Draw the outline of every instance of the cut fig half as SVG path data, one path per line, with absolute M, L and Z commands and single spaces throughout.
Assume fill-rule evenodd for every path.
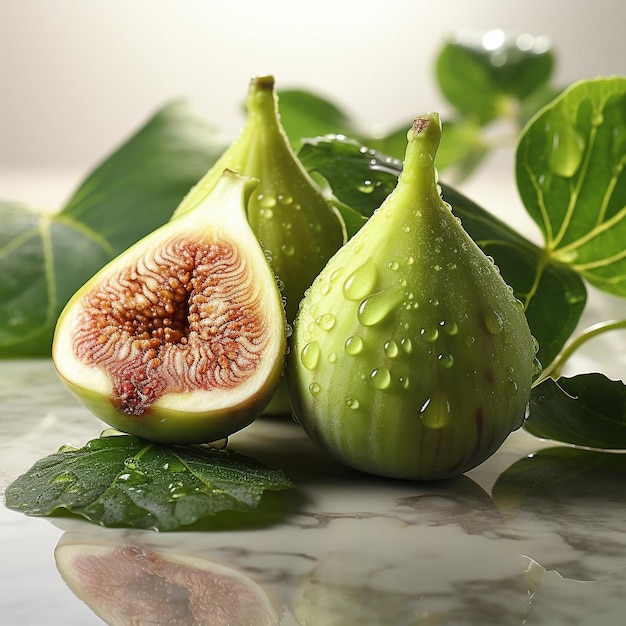
M 231 567 L 188 555 L 162 551 L 135 544 L 108 545 L 102 544 L 83 544 L 62 542 L 55 549 L 55 559 L 59 572 L 71 591 L 110 626 L 127 626 L 141 624 L 192 624 L 218 626 L 246 625 L 253 626 L 270 626 L 278 623 L 278 617 L 272 602 L 264 590 L 252 579 Z
M 62 380 L 90 410 L 108 424 L 127 433 L 165 443 L 203 443 L 223 438 L 251 423 L 271 399 L 283 370 L 286 347 L 286 320 L 282 297 L 274 274 L 264 252 L 247 221 L 247 204 L 258 181 L 225 170 L 218 182 L 194 210 L 171 220 L 110 262 L 74 295 L 59 318 L 53 344 L 53 361 Z

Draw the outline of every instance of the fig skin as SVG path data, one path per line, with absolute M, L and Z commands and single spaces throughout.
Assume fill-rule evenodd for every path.
M 64 383 L 92 413 L 114 428 L 146 439 L 171 444 L 203 443 L 222 439 L 251 423 L 269 403 L 283 373 L 286 350 L 286 320 L 281 294 L 266 255 L 247 223 L 246 206 L 259 181 L 226 170 L 211 191 L 190 211 L 154 231 L 104 267 L 71 298 L 57 322 L 52 351 L 54 365 Z M 170 266 L 187 275 L 187 289 L 172 309 L 172 301 L 167 285 L 182 283 L 173 275 L 166 274 Z M 188 251 L 185 268 L 175 252 Z M 149 275 L 156 267 L 162 269 L 165 277 Z M 136 328 L 141 323 L 149 328 L 140 337 Z M 150 309 L 144 294 L 153 299 L 156 308 Z
M 418 117 L 407 135 L 408 141 L 403 171 L 396 187 L 361 230 L 331 259 L 304 298 L 294 325 L 287 374 L 295 416 L 310 437 L 338 459 L 355 468 L 372 474 L 407 479 L 440 479 L 462 474 L 492 456 L 509 434 L 523 423 L 531 386 L 535 346 L 522 307 L 492 261 L 476 246 L 440 195 L 434 162 L 442 130 L 437 113 Z

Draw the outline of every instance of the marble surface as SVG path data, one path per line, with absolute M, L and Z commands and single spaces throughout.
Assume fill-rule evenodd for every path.
M 349 625 L 483 624 L 622 625 L 626 608 L 625 456 L 607 456 L 555 446 L 518 431 L 484 464 L 455 480 L 425 484 L 375 478 L 343 468 L 320 452 L 291 420 L 263 417 L 230 439 L 231 448 L 288 473 L 298 488 L 271 496 L 282 514 L 253 516 L 237 528 L 166 533 L 105 528 L 77 519 L 28 517 L 0 506 L 0 624 L 27 626 L 45 624 L 84 625 L 104 623 L 87 601 L 89 590 L 79 574 L 88 562 L 114 591 L 103 603 L 136 619 L 108 624 Z M 103 427 L 63 388 L 49 360 L 0 362 L 0 491 L 38 459 L 66 443 L 80 445 L 99 434 Z M 150 610 L 160 616 L 150 621 Z

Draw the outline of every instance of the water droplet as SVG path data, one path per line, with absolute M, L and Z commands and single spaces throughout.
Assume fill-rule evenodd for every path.
M 62 483 L 74 481 L 76 479 L 75 475 L 69 472 L 65 472 L 54 477 L 55 478 L 51 481 L 54 483 Z
M 374 289 L 377 279 L 377 268 L 373 261 L 368 260 L 348 276 L 343 284 L 342 292 L 345 298 L 349 300 L 360 300 L 370 294 Z
M 162 468 L 173 473 L 183 472 L 187 470 L 186 466 L 180 461 L 175 459 L 165 463 Z
M 314 382 L 310 384 L 308 388 L 310 393 L 315 396 L 316 395 L 320 393 L 321 388 L 319 384 Z
M 301 353 L 301 361 L 304 367 L 309 370 L 314 370 L 317 366 L 319 362 L 321 350 L 318 342 L 316 340 L 305 345 Z
M 337 358 L 336 354 L 333 350 L 333 352 L 330 352 L 327 357 L 327 361 L 331 364 L 333 364 L 336 362 Z
M 402 388 L 404 389 L 408 389 L 410 385 L 410 379 L 407 377 L 400 377 L 399 380 L 399 382 Z
M 347 339 L 344 346 L 345 352 L 351 356 L 355 356 L 361 353 L 363 349 L 364 343 L 361 337 L 355 335 Z
M 376 369 L 371 372 L 370 377 L 370 382 L 376 389 L 383 390 L 388 388 L 391 382 L 391 376 L 389 371 L 386 367 L 381 367 Z
M 458 331 L 458 326 L 455 321 L 449 322 L 442 320 L 439 324 L 445 334 L 449 336 L 453 336 L 457 335 Z
M 360 405 L 359 401 L 356 399 L 351 397 L 347 397 L 345 402 L 346 406 L 351 409 L 354 410 L 358 409 Z
M 409 233 L 411 231 L 411 227 L 408 225 L 404 225 L 402 230 L 406 233 Z
M 427 302 L 433 306 L 438 306 L 439 304 L 439 300 L 436 298 L 432 298 Z
M 534 335 L 531 335 L 531 339 L 533 347 L 534 353 L 537 354 L 539 350 L 540 347 L 539 342 Z
M 390 358 L 396 358 L 399 353 L 399 348 L 396 342 L 392 339 L 385 343 L 384 348 L 385 354 Z
M 475 342 L 476 340 L 474 336 L 469 335 L 466 339 L 465 342 L 468 347 L 472 346 Z
M 490 311 L 485 315 L 484 322 L 487 329 L 489 333 L 494 334 L 499 334 L 503 329 L 504 324 L 501 316 L 498 312 L 494 311 Z
M 406 256 L 405 263 L 410 266 L 414 264 L 415 262 L 415 258 L 411 255 L 407 257 Z
M 295 253 L 295 249 L 293 245 L 289 244 L 283 244 L 281 248 L 282 251 L 285 256 L 293 256 Z
M 506 389 L 506 394 L 509 399 L 510 399 L 516 396 L 518 392 L 518 385 L 517 383 L 514 379 L 510 378 L 507 380 Z
M 578 134 L 576 130 L 565 121 L 559 124 L 559 128 L 552 128 L 550 137 L 551 141 L 551 151 L 548 158 L 550 167 L 557 175 L 568 178 L 573 176 L 581 163 L 585 147 L 585 143 L 582 137 Z
M 420 331 L 420 337 L 424 342 L 429 343 L 434 343 L 439 338 L 439 333 L 438 329 L 434 328 L 422 328 Z
M 433 265 L 433 270 L 436 272 L 438 272 L 442 270 L 442 266 L 438 264 L 434 264 L 436 265 Z
M 258 201 L 262 208 L 270 209 L 276 206 L 277 202 L 276 197 L 271 194 L 265 195 L 260 193 L 257 197 Z
M 272 209 L 268 208 L 262 208 L 260 211 L 260 216 L 264 218 L 269 220 L 273 217 L 273 213 Z
M 315 323 L 323 330 L 328 331 L 332 329 L 336 323 L 336 319 L 334 315 L 330 313 L 326 313 L 316 318 Z
M 357 317 L 360 323 L 364 326 L 372 326 L 380 322 L 384 319 L 395 309 L 399 306 L 404 298 L 404 293 L 402 289 L 397 288 L 395 289 L 389 289 L 376 293 L 362 301 L 357 312 Z
M 289 195 L 285 195 L 282 194 L 278 195 L 278 202 L 279 202 L 284 205 L 289 205 L 293 202 L 293 198 Z
M 394 261 L 390 262 L 389 262 L 388 266 L 390 270 L 395 271 L 397 271 L 399 267 L 399 266 L 398 262 Z
M 454 363 L 454 357 L 450 354 L 439 354 L 437 358 L 439 365 L 443 368 L 448 369 L 452 367 Z
M 357 188 L 360 192 L 368 194 L 372 193 L 374 189 L 374 186 L 371 180 L 365 180 L 362 184 L 358 185 Z
M 412 341 L 410 338 L 407 337 L 402 339 L 401 338 L 400 345 L 402 349 L 406 354 L 410 354 L 413 350 L 413 346 Z
M 450 419 L 451 409 L 449 402 L 445 396 L 441 393 L 436 393 L 433 397 L 426 400 L 419 411 L 419 417 L 423 425 L 428 428 L 435 429 L 442 428 L 448 424 Z

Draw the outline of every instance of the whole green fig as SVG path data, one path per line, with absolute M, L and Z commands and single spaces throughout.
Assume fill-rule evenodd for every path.
M 403 171 L 394 190 L 364 226 L 327 264 L 303 299 L 295 324 L 287 372 L 294 414 L 311 438 L 333 455 L 356 469 L 379 475 L 411 479 L 434 479 L 458 475 L 486 460 L 523 421 L 530 391 L 536 349 L 522 307 L 494 264 L 471 239 L 440 195 L 434 161 L 441 137 L 441 124 L 437 113 L 417 117 L 407 136 L 408 140 Z

